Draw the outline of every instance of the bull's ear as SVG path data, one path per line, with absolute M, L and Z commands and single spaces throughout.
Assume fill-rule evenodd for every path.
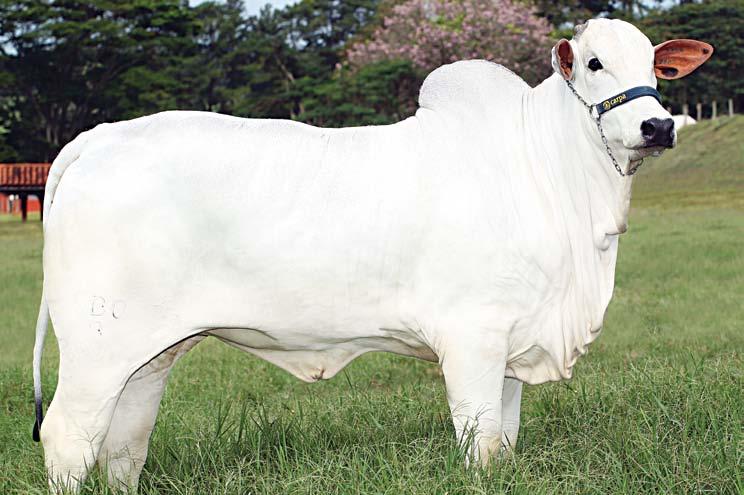
M 552 49 L 552 66 L 557 73 L 561 74 L 564 79 L 571 80 L 573 76 L 574 53 L 569 41 L 565 39 L 561 39 Z
M 655 47 L 654 70 L 657 78 L 670 80 L 684 77 L 692 72 L 709 59 L 713 52 L 713 48 L 710 44 L 696 40 L 686 39 L 676 39 L 663 42 Z

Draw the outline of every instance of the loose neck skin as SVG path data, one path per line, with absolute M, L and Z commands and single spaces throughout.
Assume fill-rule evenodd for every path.
M 554 74 L 525 95 L 524 106 L 526 132 L 533 134 L 533 142 L 542 144 L 534 152 L 538 160 L 537 166 L 550 174 L 552 187 L 564 189 L 563 193 L 579 194 L 572 201 L 575 208 L 581 208 L 581 195 L 586 194 L 589 201 L 595 241 L 601 247 L 608 243 L 607 236 L 626 232 L 632 181 L 632 176 L 619 176 L 607 153 L 595 123 L 588 111 L 570 90 L 561 76 Z M 610 142 L 614 154 L 624 172 L 629 168 L 629 156 L 623 147 Z

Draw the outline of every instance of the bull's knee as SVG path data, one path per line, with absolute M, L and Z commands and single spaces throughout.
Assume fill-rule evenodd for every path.
M 139 478 L 147 456 L 147 444 L 145 440 L 145 443 L 137 442 L 132 442 L 132 445 L 114 452 L 107 449 L 102 449 L 98 459 L 99 464 L 106 473 L 107 480 L 110 488 L 115 490 L 130 491 L 136 490 L 139 482 Z

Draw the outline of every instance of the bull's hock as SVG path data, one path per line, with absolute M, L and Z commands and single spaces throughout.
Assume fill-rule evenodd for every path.
M 653 45 L 635 27 L 620 21 L 591 21 L 574 40 L 558 42 L 552 53 L 555 74 L 533 89 L 505 68 L 483 61 L 459 62 L 436 69 L 423 83 L 416 115 L 390 126 L 322 129 L 290 121 L 245 119 L 200 112 L 168 112 L 124 122 L 102 125 L 77 137 L 63 149 L 50 170 L 45 199 L 44 283 L 34 360 L 38 424 L 51 483 L 76 489 L 96 460 L 105 463 L 111 485 L 136 487 L 168 372 L 179 357 L 208 335 L 257 355 L 308 382 L 330 378 L 357 356 L 372 351 L 387 351 L 441 363 L 457 436 L 468 443 L 469 460 L 483 462 L 517 442 L 522 385 L 569 378 L 576 360 L 598 335 L 613 289 L 619 234 L 625 230 L 630 197 L 630 165 L 665 148 L 652 136 L 643 135 L 643 123 L 669 116 L 655 98 L 645 95 L 616 106 L 598 121 L 586 107 L 633 87 L 656 87 Z M 41 422 L 40 362 L 48 315 L 53 321 L 60 349 L 59 382 L 46 418 Z

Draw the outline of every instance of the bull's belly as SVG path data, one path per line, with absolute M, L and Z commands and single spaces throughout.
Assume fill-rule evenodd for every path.
M 405 330 L 380 329 L 365 336 L 336 334 L 314 335 L 303 332 L 294 332 L 284 335 L 248 328 L 224 328 L 210 330 L 206 332 L 237 348 L 255 355 L 285 370 L 303 381 L 310 382 L 331 378 L 354 359 L 367 352 L 384 351 L 431 361 L 437 361 L 437 356 L 425 343 Z

